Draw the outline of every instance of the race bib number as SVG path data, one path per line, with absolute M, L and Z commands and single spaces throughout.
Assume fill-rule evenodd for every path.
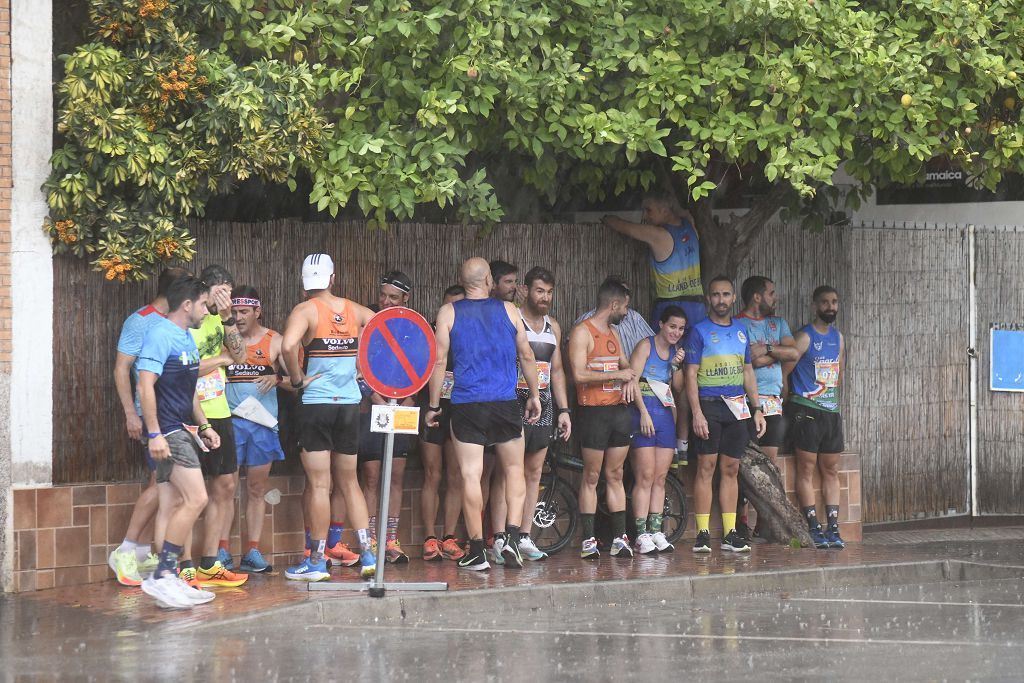
M 551 366 L 549 362 L 541 361 L 536 361 L 536 365 L 538 378 L 538 388 L 543 391 L 549 387 L 550 383 Z M 517 386 L 520 389 L 527 389 L 529 388 L 520 370 Z
M 198 379 L 196 390 L 200 401 L 203 402 L 217 398 L 225 394 L 225 382 L 221 375 L 216 371 Z
M 648 379 L 647 383 L 650 387 L 652 392 L 665 407 L 674 407 L 675 403 L 671 388 L 668 384 L 655 380 Z
M 751 416 L 745 394 L 733 397 L 721 397 L 735 417 L 739 420 L 749 419 Z
M 840 365 L 838 361 L 815 361 L 815 381 L 819 384 L 825 387 L 834 387 L 838 386 Z
M 441 399 L 450 399 L 454 385 L 454 375 L 452 371 L 446 371 L 444 377 L 441 390 Z
M 183 424 L 183 428 L 190 434 L 199 448 L 203 452 L 209 452 L 209 449 L 202 440 L 199 435 L 198 426 Z
M 606 392 L 617 392 L 622 390 L 622 384 L 621 380 L 613 380 L 602 383 L 602 390 Z M 602 371 L 606 373 L 619 372 L 619 366 L 618 361 L 604 362 Z
M 765 417 L 783 414 L 782 413 L 782 399 L 777 396 L 762 396 L 760 398 L 760 404 L 762 408 L 762 413 Z

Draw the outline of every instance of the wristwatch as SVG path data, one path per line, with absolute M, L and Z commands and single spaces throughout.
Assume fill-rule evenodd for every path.
M 294 380 L 290 380 L 291 384 L 292 387 L 297 389 L 302 387 L 304 383 L 304 380 L 300 380 L 297 382 Z
M 772 344 L 768 343 L 766 343 L 766 352 L 769 356 L 772 352 L 774 348 Z
M 237 325 L 237 317 L 233 315 L 227 319 L 222 321 L 222 325 L 228 327 Z
M 428 406 L 428 411 L 433 412 L 441 412 L 441 407 L 439 406 Z

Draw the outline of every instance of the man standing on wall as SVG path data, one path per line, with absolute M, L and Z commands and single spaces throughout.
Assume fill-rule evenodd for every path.
M 324 556 L 331 515 L 330 495 L 332 482 L 342 490 L 349 522 L 355 527 L 360 547 L 361 575 L 365 578 L 374 575 L 376 560 L 371 549 L 366 502 L 357 478 L 357 457 L 359 438 L 359 405 L 362 397 L 356 378 L 356 360 L 360 333 L 374 313 L 367 308 L 331 293 L 336 278 L 333 261 L 328 254 L 319 253 L 306 256 L 302 266 L 302 283 L 308 299 L 294 308 L 287 321 L 282 346 L 286 367 L 293 388 L 303 390 L 299 416 L 301 456 L 310 489 L 307 513 L 311 530 L 311 553 L 301 563 L 286 570 L 286 579 L 320 582 L 329 578 Z M 299 363 L 299 349 L 304 348 L 305 369 Z
M 839 402 L 839 389 L 842 383 L 845 367 L 844 336 L 832 326 L 838 314 L 839 300 L 837 290 L 823 284 L 815 289 L 812 297 L 815 313 L 814 321 L 799 330 L 795 337 L 798 358 L 791 372 L 791 392 L 786 411 L 797 461 L 797 495 L 808 523 L 812 539 L 817 548 L 845 548 L 845 543 L 839 533 L 839 514 L 840 488 L 838 474 L 839 461 L 844 447 L 843 425 Z M 816 468 L 820 474 L 822 495 L 827 511 L 827 529 L 823 531 L 816 514 L 813 479 Z

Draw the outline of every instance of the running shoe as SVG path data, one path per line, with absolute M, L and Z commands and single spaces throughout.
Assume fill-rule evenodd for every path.
M 668 541 L 666 536 L 663 532 L 659 531 L 651 535 L 652 541 L 659 552 L 672 552 L 675 546 Z
M 738 535 L 749 545 L 751 538 L 751 530 L 747 524 L 739 520 L 735 529 Z
M 217 559 L 222 565 L 226 569 L 230 571 L 235 568 L 232 555 L 229 551 L 223 548 L 218 548 Z
M 473 571 L 484 571 L 490 568 L 485 552 L 478 554 L 474 554 L 466 553 L 458 562 L 458 568 Z
M 612 544 L 610 552 L 611 556 L 625 558 L 633 558 L 634 554 L 627 535 L 623 534 L 621 537 L 617 537 L 612 540 Z
M 252 548 L 244 555 L 241 561 L 240 566 L 241 571 L 251 573 L 267 573 L 272 571 L 272 567 L 265 559 L 257 548 Z
M 523 557 L 517 539 L 507 538 L 502 550 L 503 560 L 506 566 L 513 568 L 522 568 L 524 565 Z M 497 546 L 497 539 L 495 544 Z
M 396 540 L 392 541 L 387 541 L 385 549 L 385 558 L 387 562 L 394 564 L 407 564 L 409 561 L 409 557 L 402 551 L 400 543 Z
M 834 529 L 830 528 L 825 534 L 825 536 L 830 548 L 845 549 L 845 542 L 841 537 L 839 533 L 838 528 Z
M 157 554 L 151 552 L 142 560 L 138 560 L 138 572 L 140 576 L 145 576 L 153 573 L 159 564 L 159 558 Z
M 353 566 L 359 562 L 359 555 L 353 552 L 345 543 L 339 542 L 330 548 L 326 549 L 325 554 L 328 561 L 328 569 L 333 561 L 336 562 L 342 566 L 349 567 Z
M 503 556 L 506 540 L 504 537 L 496 535 L 494 538 L 492 547 L 490 551 L 490 559 L 497 565 L 505 565 L 505 560 Z
M 432 537 L 425 540 L 423 544 L 423 550 L 422 557 L 424 561 L 439 561 L 443 559 L 443 556 L 440 542 L 435 538 Z
M 136 587 L 140 586 L 142 582 L 142 578 L 139 574 L 137 559 L 134 550 L 126 551 L 120 551 L 116 549 L 108 555 L 108 564 L 114 573 L 117 581 L 122 585 Z
M 722 540 L 721 547 L 722 551 L 729 551 L 741 553 L 750 551 L 750 546 L 748 542 L 737 533 L 736 529 L 732 529 Z
M 180 580 L 171 573 L 166 573 L 158 579 L 148 578 L 141 582 L 141 587 L 144 593 L 154 598 L 159 606 L 165 609 L 190 609 L 196 605 L 183 592 Z
M 203 589 L 197 585 L 193 585 L 183 580 L 179 575 L 177 579 L 181 587 L 182 593 L 184 596 L 195 604 L 204 604 L 210 602 L 216 597 L 214 593 Z
M 810 534 L 812 542 L 816 549 L 827 549 L 831 546 L 828 539 L 824 534 L 820 525 L 818 525 L 814 528 L 810 529 Z
M 374 576 L 376 571 L 376 554 L 371 550 L 364 550 L 360 555 L 360 563 L 361 567 L 360 574 L 361 578 L 369 578 Z
M 330 556 L 326 554 L 325 550 L 325 556 L 326 564 L 329 571 L 333 565 L 333 562 Z M 303 553 L 303 558 L 308 559 L 311 554 L 311 550 L 308 548 L 306 548 Z
M 540 561 L 547 558 L 548 554 L 540 550 L 530 536 L 528 535 L 519 539 L 518 546 L 520 552 L 525 559 L 532 561 Z
M 643 533 L 637 537 L 635 545 L 635 550 L 640 554 L 644 555 L 652 553 L 658 550 L 658 548 L 654 542 L 651 534 L 647 533 Z
M 297 565 L 287 568 L 285 572 L 285 577 L 290 580 L 313 582 L 325 581 L 330 578 L 326 561 L 312 562 L 309 558 L 305 558 L 302 562 Z
M 597 542 L 594 537 L 591 537 L 582 541 L 581 550 L 581 559 L 599 559 L 600 554 Z
M 700 530 L 697 535 L 693 550 L 694 553 L 711 553 L 710 540 L 710 532 L 707 530 Z
M 185 583 L 191 587 L 198 589 L 202 589 L 197 577 L 196 569 L 192 567 L 181 569 L 178 575 Z
M 457 539 L 453 537 L 442 540 L 441 551 L 443 559 L 454 561 L 458 561 L 465 557 L 466 553 Z
M 221 587 L 236 587 L 240 586 L 246 582 L 248 578 L 247 574 L 235 573 L 223 567 L 220 561 L 215 561 L 212 567 L 208 569 L 198 567 L 196 572 L 200 585 L 204 587 L 218 586 Z

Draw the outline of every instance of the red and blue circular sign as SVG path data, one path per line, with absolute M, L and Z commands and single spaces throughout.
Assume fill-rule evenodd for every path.
M 385 397 L 399 399 L 413 395 L 426 385 L 434 368 L 436 353 L 435 337 L 432 327 L 421 315 L 406 307 L 389 307 L 375 314 L 364 327 L 357 356 L 357 364 L 365 382 L 372 390 Z

